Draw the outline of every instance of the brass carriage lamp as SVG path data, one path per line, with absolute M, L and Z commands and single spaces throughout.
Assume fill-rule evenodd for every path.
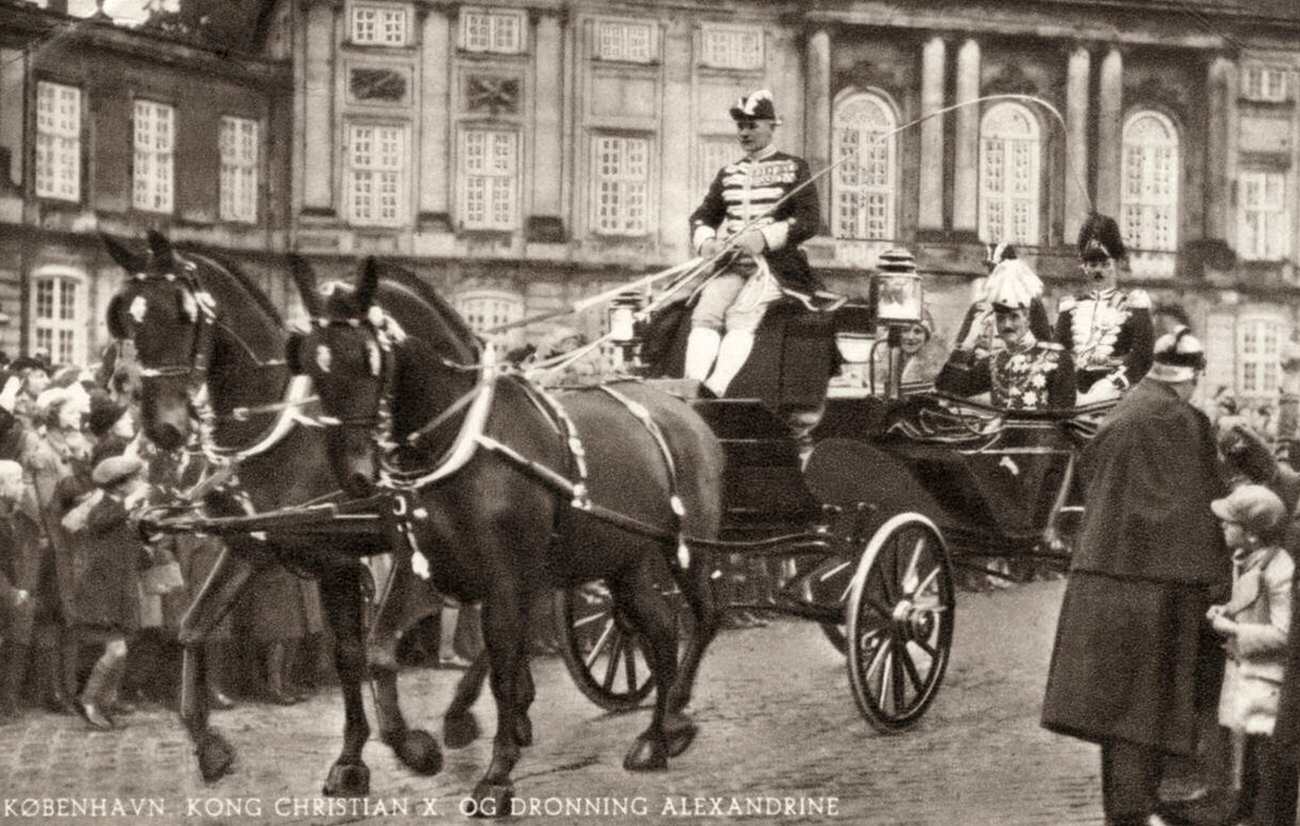
M 640 347 L 642 340 L 638 334 L 637 315 L 642 307 L 642 295 L 636 292 L 624 292 L 612 299 L 608 308 L 609 340 L 615 347 L 615 368 L 635 373 L 642 365 L 640 361 Z
M 901 395 L 902 353 L 902 332 L 909 327 L 922 322 L 924 297 L 921 277 L 916 271 L 915 259 L 909 251 L 903 248 L 893 248 L 879 254 L 878 269 L 872 283 L 877 322 L 888 328 L 889 374 L 887 396 L 897 400 Z

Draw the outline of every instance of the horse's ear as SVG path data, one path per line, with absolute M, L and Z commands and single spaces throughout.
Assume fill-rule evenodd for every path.
M 286 363 L 291 373 L 295 375 L 300 375 L 304 373 L 299 356 L 305 334 L 297 331 L 289 332 L 285 345 L 285 357 Z
M 377 290 L 379 273 L 377 260 L 372 256 L 368 256 L 363 263 L 356 287 L 355 299 L 363 313 L 369 310 L 374 301 Z
M 128 338 L 129 332 L 123 328 L 120 316 L 125 296 L 119 291 L 113 295 L 108 304 L 106 319 L 108 329 L 113 339 L 120 340 Z
M 112 258 L 119 266 L 130 274 L 134 274 L 144 270 L 144 259 L 129 250 L 110 235 L 101 231 L 100 238 Z
M 314 320 L 322 315 L 322 308 L 319 294 L 316 288 L 316 276 L 312 267 L 306 260 L 297 255 L 290 255 L 290 264 L 292 277 L 302 300 L 304 307 L 310 318 Z
M 175 263 L 172 244 L 166 236 L 150 228 L 147 233 L 147 237 L 152 257 L 159 266 L 170 271 L 174 269 Z

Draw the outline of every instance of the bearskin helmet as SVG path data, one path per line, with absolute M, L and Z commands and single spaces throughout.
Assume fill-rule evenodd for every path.
M 1085 261 L 1103 258 L 1119 260 L 1128 256 L 1117 221 L 1109 216 L 1094 212 L 1088 218 L 1080 229 L 1078 240 L 1078 248 L 1080 259 Z

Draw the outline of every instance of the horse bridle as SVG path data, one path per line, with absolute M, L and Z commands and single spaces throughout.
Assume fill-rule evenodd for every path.
M 192 403 L 198 392 L 197 388 L 206 383 L 216 325 L 216 311 L 211 297 L 200 288 L 193 274 L 195 267 L 193 263 L 176 257 L 185 273 L 181 275 L 174 273 L 135 273 L 134 280 L 145 283 L 164 281 L 178 284 L 192 302 L 195 308 L 193 323 L 197 327 L 188 363 L 165 364 L 153 367 L 138 364 L 140 378 L 144 380 L 163 378 L 186 378 L 186 391 Z

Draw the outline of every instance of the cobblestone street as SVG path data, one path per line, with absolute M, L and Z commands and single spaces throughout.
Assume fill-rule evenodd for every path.
M 623 772 L 620 761 L 647 715 L 609 716 L 595 709 L 575 690 L 557 657 L 537 661 L 536 745 L 526 750 L 515 774 L 519 806 L 557 807 L 556 798 L 600 800 L 605 807 L 625 807 L 621 816 L 518 818 L 553 822 L 634 820 L 642 823 L 720 821 L 735 798 L 741 806 L 759 798 L 793 798 L 805 815 L 749 816 L 746 822 L 839 822 L 860 824 L 1057 824 L 1101 822 L 1096 748 L 1046 733 L 1037 724 L 1042 688 L 1063 582 L 1029 584 L 991 595 L 961 594 L 953 661 L 938 700 L 915 731 L 888 737 L 873 733 L 855 710 L 843 661 L 814 625 L 781 620 L 765 628 L 723 633 L 706 661 L 693 707 L 702 731 L 694 746 L 664 773 L 635 775 Z M 95 823 L 190 822 L 374 823 L 465 820 L 457 808 L 487 763 L 488 739 L 447 755 L 447 766 L 436 778 L 417 778 L 402 768 L 385 746 L 372 742 L 365 753 L 372 772 L 371 814 L 312 815 L 318 790 L 340 742 L 342 707 L 333 691 L 288 709 L 245 704 L 214 719 L 241 752 L 234 775 L 208 788 L 198 778 L 183 731 L 172 715 L 157 708 L 134 715 L 120 733 L 91 733 L 77 720 L 34 712 L 24 723 L 0 727 L 0 800 L 98 798 L 143 807 L 143 814 L 96 819 Z M 401 680 L 408 719 L 438 726 L 452 689 L 451 672 L 407 671 Z M 477 708 L 485 729 L 493 730 L 492 702 L 484 698 Z M 408 817 L 384 816 L 373 808 L 407 805 Z M 4 822 L 34 822 L 18 813 Z M 437 797 L 431 812 L 423 801 Z

